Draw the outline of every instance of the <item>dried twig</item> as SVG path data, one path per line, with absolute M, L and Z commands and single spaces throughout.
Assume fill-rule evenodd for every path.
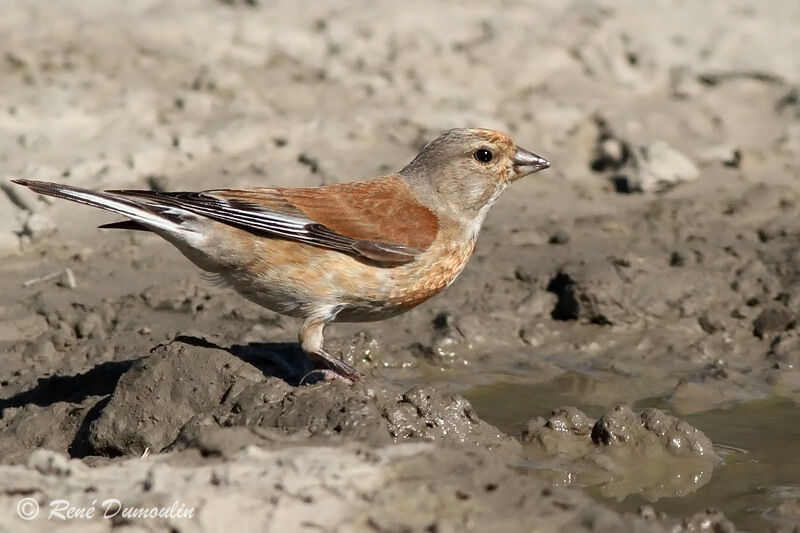
M 76 288 L 76 282 L 74 274 L 70 268 L 68 266 L 62 270 L 40 277 L 30 279 L 24 282 L 22 286 L 24 287 L 28 287 L 38 283 L 47 281 L 58 278 L 61 278 L 58 283 L 62 286 L 72 289 Z

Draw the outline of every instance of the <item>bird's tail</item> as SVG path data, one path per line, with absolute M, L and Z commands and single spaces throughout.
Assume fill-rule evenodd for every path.
M 21 179 L 11 179 L 14 183 L 25 186 L 39 194 L 65 199 L 116 213 L 129 218 L 131 220 L 105 225 L 105 227 L 132 229 L 148 229 L 160 233 L 164 232 L 171 233 L 186 231 L 186 227 L 180 224 L 185 220 L 174 208 L 147 202 L 145 199 L 127 197 L 122 193 L 107 191 L 93 191 L 77 187 L 49 182 Z

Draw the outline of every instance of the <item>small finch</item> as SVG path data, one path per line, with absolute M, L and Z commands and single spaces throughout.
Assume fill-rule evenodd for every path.
M 61 184 L 21 179 L 11 180 L 40 194 L 62 198 L 117 213 L 127 219 L 99 227 L 152 231 L 164 238 L 196 265 L 248 299 L 275 312 L 302 319 L 298 342 L 326 379 L 361 380 L 364 374 L 324 350 L 323 329 L 332 321 L 366 322 L 390 318 L 413 308 L 446 288 L 461 272 L 471 255 L 480 229 L 488 210 L 512 181 L 550 166 L 548 160 L 517 146 L 506 134 L 486 129 L 452 129 L 426 145 L 414 159 L 399 172 L 369 180 L 308 188 L 280 188 L 216 189 L 199 192 L 159 192 L 140 190 L 113 190 L 98 192 Z

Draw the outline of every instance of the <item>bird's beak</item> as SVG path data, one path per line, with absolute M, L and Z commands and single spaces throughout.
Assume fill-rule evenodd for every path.
M 550 165 L 549 161 L 540 156 L 522 148 L 517 148 L 515 155 L 512 157 L 513 167 L 511 181 L 518 179 L 532 173 L 548 168 Z

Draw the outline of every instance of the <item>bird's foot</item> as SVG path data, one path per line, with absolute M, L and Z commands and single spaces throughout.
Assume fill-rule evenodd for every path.
M 299 381 L 298 386 L 302 386 L 309 378 L 318 374 L 322 376 L 322 381 L 326 382 L 341 381 L 348 385 L 352 385 L 354 381 L 329 369 L 314 369 L 303 376 Z
M 316 373 L 321 373 L 324 381 L 342 380 L 351 385 L 354 381 L 360 381 L 365 377 L 360 371 L 323 350 L 307 353 L 319 368 L 308 373 L 301 379 L 300 383 L 310 376 Z

